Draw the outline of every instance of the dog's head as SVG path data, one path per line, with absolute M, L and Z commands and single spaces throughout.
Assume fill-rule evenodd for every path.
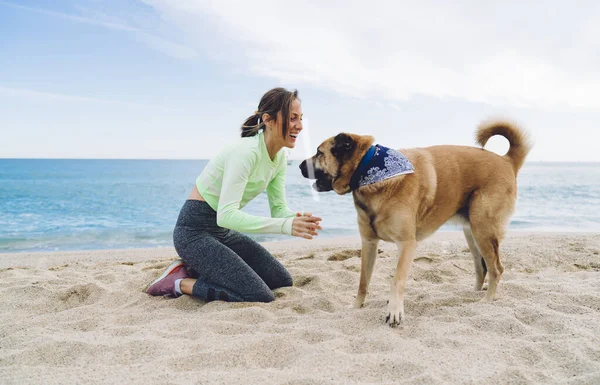
M 312 157 L 303 161 L 300 165 L 301 172 L 304 177 L 310 179 L 317 179 L 313 186 L 316 191 L 323 192 L 333 190 L 340 195 L 350 192 L 349 184 L 353 174 L 365 154 L 372 144 L 375 139 L 371 136 L 362 136 L 354 134 L 341 133 L 336 136 L 329 138 L 318 146 L 316 154 Z

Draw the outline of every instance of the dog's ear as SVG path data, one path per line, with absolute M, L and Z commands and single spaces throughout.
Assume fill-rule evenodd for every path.
M 356 139 L 351 135 L 344 133 L 339 133 L 334 139 L 333 145 L 330 152 L 336 157 L 339 166 L 338 171 L 338 176 L 332 186 L 335 192 L 341 195 L 348 193 L 350 190 L 348 185 L 351 175 L 351 166 L 348 165 L 354 162 L 352 162 L 353 155 L 356 149 L 357 145 Z
M 341 160 L 345 157 L 349 157 L 352 153 L 356 147 L 356 141 L 349 135 L 345 133 L 339 133 L 334 139 L 333 145 L 331 149 L 331 153 L 337 158 Z
M 334 191 L 340 195 L 345 194 L 351 191 L 349 184 L 350 180 L 362 158 L 374 141 L 373 136 L 363 136 L 351 134 L 341 133 L 334 138 L 334 142 L 331 151 L 338 161 L 339 166 L 337 176 L 332 184 Z

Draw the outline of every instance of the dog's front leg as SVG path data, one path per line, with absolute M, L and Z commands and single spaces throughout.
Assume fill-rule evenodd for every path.
M 361 261 L 360 281 L 358 291 L 355 302 L 354 307 L 359 308 L 363 305 L 372 275 L 376 259 L 379 240 L 373 240 L 362 238 Z
M 404 298 L 405 288 L 416 249 L 417 244 L 417 240 L 410 240 L 408 241 L 400 241 L 396 242 L 399 256 L 398 260 L 396 273 L 392 281 L 390 297 L 388 304 L 388 314 L 386 320 L 391 327 L 397 325 L 404 319 Z

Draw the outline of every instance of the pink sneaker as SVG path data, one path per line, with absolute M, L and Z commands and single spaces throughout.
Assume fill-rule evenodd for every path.
M 153 296 L 166 296 L 175 298 L 180 296 L 181 294 L 176 293 L 175 288 L 175 281 L 178 279 L 190 278 L 184 263 L 182 260 L 177 260 L 172 262 L 158 278 L 149 284 L 146 290 L 146 293 Z

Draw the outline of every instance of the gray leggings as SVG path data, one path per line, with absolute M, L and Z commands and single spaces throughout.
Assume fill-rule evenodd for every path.
M 174 245 L 179 256 L 184 262 L 189 273 L 198 279 L 193 288 L 193 295 L 207 301 L 218 300 L 237 302 L 270 302 L 274 300 L 272 289 L 283 287 L 292 286 L 292 278 L 283 265 L 278 261 L 262 246 L 247 236 L 236 231 L 219 227 L 216 222 L 216 213 L 206 202 L 195 200 L 187 200 L 181 210 L 173 233 Z

